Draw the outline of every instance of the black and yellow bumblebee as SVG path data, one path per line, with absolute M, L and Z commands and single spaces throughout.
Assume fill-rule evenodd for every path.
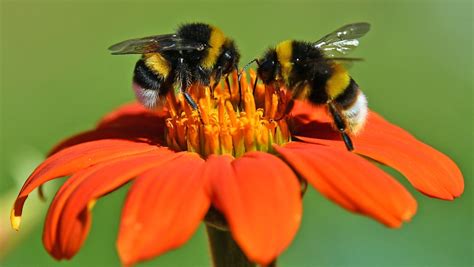
M 109 49 L 113 55 L 134 54 L 143 54 L 134 67 L 133 88 L 138 100 L 146 107 L 151 108 L 160 107 L 169 91 L 182 92 L 186 100 L 195 110 L 197 105 L 186 90 L 189 86 L 197 83 L 208 87 L 212 81 L 214 86 L 220 82 L 222 77 L 226 77 L 230 73 L 237 68 L 240 55 L 234 41 L 225 36 L 219 28 L 203 23 L 189 23 L 179 27 L 176 33 L 152 36 L 128 40 L 112 45 Z
M 360 60 L 356 58 L 341 57 L 346 55 L 359 45 L 359 39 L 369 31 L 371 25 L 367 23 L 354 23 L 342 27 L 328 34 L 316 42 L 308 42 L 291 40 L 283 41 L 273 48 L 268 49 L 261 59 L 256 60 L 258 65 L 257 74 L 264 84 L 284 85 L 292 94 L 293 99 L 304 99 L 315 105 L 326 104 L 334 121 L 334 125 L 340 133 L 343 140 L 348 150 L 352 151 L 354 147 L 348 134 L 356 134 L 362 129 L 368 114 L 367 100 L 357 84 L 348 73 L 342 62 Z

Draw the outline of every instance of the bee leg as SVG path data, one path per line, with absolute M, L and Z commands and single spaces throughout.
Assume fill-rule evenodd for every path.
M 202 124 L 203 123 L 204 125 L 204 121 L 202 119 L 201 112 L 198 107 L 197 103 L 196 103 L 188 92 L 184 91 L 182 91 L 182 93 L 184 97 L 186 102 L 191 106 L 194 111 L 195 109 L 198 113 L 199 118 Z
M 288 114 L 290 113 L 293 108 L 295 103 L 293 99 L 290 99 L 286 106 L 284 111 L 279 118 L 275 119 L 275 121 L 278 121 L 282 119 Z
M 180 89 L 180 91 L 183 95 L 185 99 L 186 102 L 191 106 L 193 110 L 198 110 L 198 106 L 196 102 L 193 99 L 190 94 L 186 91 L 186 87 L 183 83 Z
M 214 82 L 213 86 L 212 84 L 210 88 L 212 96 L 214 94 L 214 90 L 217 86 L 218 83 L 216 82 Z
M 188 92 L 182 92 L 184 96 L 187 103 L 191 106 L 193 110 L 198 110 L 198 105 L 196 103 L 189 94 Z
M 228 75 L 226 75 L 225 78 L 226 85 L 230 96 L 230 99 L 232 99 L 232 93 L 231 89 L 230 82 Z
M 255 93 L 257 85 L 258 80 L 258 76 L 256 76 L 255 81 L 253 87 L 253 93 L 255 96 Z
M 179 58 L 177 70 L 180 83 L 180 91 L 183 95 L 185 99 L 186 102 L 191 106 L 193 110 L 198 110 L 198 106 L 191 96 L 186 90 L 191 84 L 190 80 L 191 76 L 187 66 L 186 65 L 183 58 Z
M 211 86 L 211 90 L 213 94 L 214 90 L 220 82 L 222 75 L 222 70 L 218 70 L 220 71 L 217 71 L 215 78 L 214 84 Z
M 328 103 L 329 110 L 333 118 L 335 124 L 340 133 L 343 140 L 348 151 L 353 151 L 354 147 L 352 141 L 349 136 L 346 132 L 346 125 L 344 121 L 339 113 L 331 102 Z
M 241 84 L 240 80 L 241 82 L 242 72 L 245 70 L 243 69 L 242 71 L 238 73 L 238 77 L 237 81 L 238 83 L 239 99 L 238 107 L 241 108 L 242 108 L 242 91 Z M 235 67 L 238 71 L 238 68 L 237 63 Z

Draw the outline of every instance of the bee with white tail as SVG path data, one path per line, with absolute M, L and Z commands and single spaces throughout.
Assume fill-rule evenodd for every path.
M 291 40 L 283 41 L 275 47 L 268 50 L 261 59 L 255 60 L 258 65 L 257 74 L 264 84 L 284 85 L 292 94 L 293 99 L 302 99 L 317 105 L 325 104 L 333 118 L 334 124 L 350 152 L 354 149 L 350 136 L 358 133 L 364 126 L 368 113 L 367 102 L 366 98 L 355 81 L 351 77 L 342 63 L 349 61 L 356 61 L 361 59 L 344 57 L 346 55 L 359 45 L 359 39 L 369 31 L 370 27 L 369 23 L 355 23 L 344 26 L 325 36 L 315 43 Z

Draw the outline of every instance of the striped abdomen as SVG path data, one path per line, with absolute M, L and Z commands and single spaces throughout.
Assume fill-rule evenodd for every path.
M 135 66 L 133 80 L 133 86 L 132 86 L 138 101 L 148 108 L 155 108 L 160 106 L 163 101 L 164 96 L 168 93 L 171 88 L 170 84 L 166 81 L 169 73 L 169 67 L 167 67 L 166 62 L 157 54 L 148 54 L 138 61 Z
M 359 88 L 356 82 L 351 78 L 349 83 L 342 93 L 337 96 L 333 101 L 336 107 L 339 111 L 345 121 L 348 132 L 352 134 L 357 134 L 363 127 L 366 121 L 368 113 L 367 100 L 365 96 Z

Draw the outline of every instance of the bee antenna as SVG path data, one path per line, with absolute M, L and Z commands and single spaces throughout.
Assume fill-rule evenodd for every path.
M 253 63 L 255 62 L 258 66 L 260 65 L 258 59 L 256 58 L 252 60 L 246 64 L 238 74 L 238 79 L 240 83 L 240 80 L 243 72 Z
M 255 62 L 258 65 L 260 65 L 258 59 L 256 58 L 246 64 L 238 74 L 238 78 L 239 96 L 239 107 L 241 106 L 242 98 L 242 94 L 241 83 L 240 83 L 243 72 L 253 63 Z M 236 68 L 238 71 L 238 67 L 236 64 Z M 256 86 L 256 83 L 255 84 Z

